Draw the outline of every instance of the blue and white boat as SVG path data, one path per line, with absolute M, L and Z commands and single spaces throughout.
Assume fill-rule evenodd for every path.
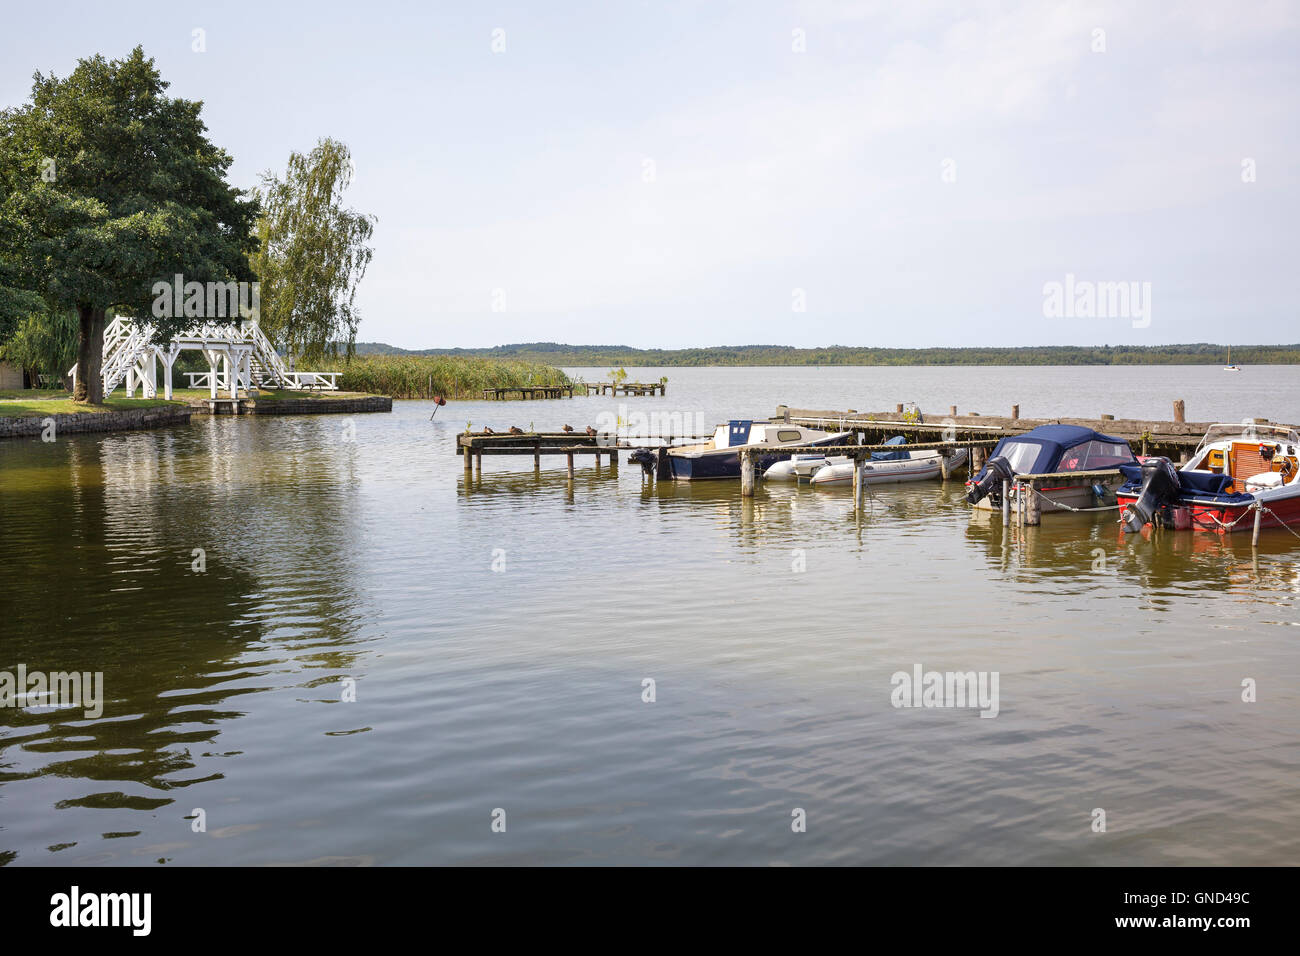
M 673 447 L 666 451 L 673 478 L 680 480 L 736 479 L 740 476 L 739 452 L 743 449 L 758 451 L 755 457 L 758 470 L 762 473 L 775 463 L 789 459 L 791 454 L 780 450 L 784 447 L 844 445 L 851 443 L 852 435 L 846 432 L 832 433 L 781 422 L 746 420 L 733 420 L 717 427 L 713 438 L 707 442 Z

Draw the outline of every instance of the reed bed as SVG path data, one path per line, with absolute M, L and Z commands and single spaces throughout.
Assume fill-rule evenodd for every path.
M 339 359 L 318 363 L 319 370 L 341 372 L 338 383 L 341 390 L 384 395 L 399 399 L 429 398 L 436 395 L 460 399 L 481 397 L 483 388 L 511 387 L 570 384 L 570 380 L 559 368 L 532 361 L 446 356 L 369 355 L 355 357 L 349 362 Z

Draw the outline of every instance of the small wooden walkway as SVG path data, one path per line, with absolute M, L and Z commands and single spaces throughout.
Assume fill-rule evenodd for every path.
M 575 385 L 565 386 L 534 386 L 512 387 L 489 387 L 482 390 L 484 400 L 502 400 L 513 398 L 525 400 L 573 398 Z
M 533 456 L 535 470 L 540 470 L 542 455 L 562 455 L 566 457 L 568 478 L 574 478 L 575 456 L 587 455 L 594 456 L 598 469 L 601 456 L 608 456 L 611 476 L 617 473 L 617 454 L 624 449 L 615 444 L 599 444 L 596 436 L 573 432 L 547 432 L 516 435 L 462 433 L 457 436 L 457 452 L 463 455 L 465 475 L 475 474 L 482 475 L 482 455 Z
M 630 383 L 597 382 L 593 383 L 584 383 L 586 394 L 604 395 L 645 396 L 666 395 L 666 383 L 662 382 L 650 383 Z

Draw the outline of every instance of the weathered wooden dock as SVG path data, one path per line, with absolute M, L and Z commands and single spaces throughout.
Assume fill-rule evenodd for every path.
M 882 440 L 889 435 L 904 434 L 909 442 L 938 436 L 966 439 L 987 435 L 1005 436 L 1023 433 L 1041 425 L 1054 424 L 1080 425 L 1128 441 L 1133 451 L 1140 455 L 1164 455 L 1175 461 L 1186 461 L 1213 422 L 1186 422 L 1184 403 L 1180 400 L 1173 403 L 1173 417 L 1171 421 L 1118 419 L 1111 415 L 1102 415 L 1095 418 L 1063 417 L 1029 419 L 1019 417 L 1019 406 L 1013 406 L 1008 416 L 991 416 L 974 413 L 959 414 L 956 406 L 950 406 L 947 411 L 920 412 L 908 416 L 901 404 L 891 411 L 864 413 L 855 411 L 815 410 L 778 405 L 774 418 L 805 426 L 846 431 L 852 430 L 868 439 Z M 1263 425 L 1267 420 L 1253 419 Z
M 587 394 L 605 395 L 644 396 L 666 395 L 666 382 L 642 383 L 595 382 L 593 383 L 583 383 Z
M 482 456 L 533 456 L 535 470 L 540 470 L 542 456 L 562 455 L 566 457 L 568 478 L 574 478 L 575 456 L 589 455 L 594 457 L 595 463 L 599 469 L 601 456 L 608 456 L 611 476 L 617 473 L 617 455 L 621 448 L 616 444 L 601 443 L 596 436 L 583 433 L 561 432 L 506 434 L 461 433 L 457 436 L 456 451 L 463 456 L 466 476 L 476 473 L 482 475 Z
M 484 400 L 502 400 L 513 398 L 525 400 L 573 398 L 575 385 L 564 385 L 532 386 L 508 387 L 489 387 L 482 390 Z

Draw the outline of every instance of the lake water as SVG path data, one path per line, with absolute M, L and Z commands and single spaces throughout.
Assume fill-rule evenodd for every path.
M 87 720 L 80 710 L 0 709 L 0 863 L 146 865 L 325 863 L 782 864 L 1292 864 L 1300 850 L 1300 541 L 1283 530 L 1266 532 L 1256 554 L 1246 536 L 1175 533 L 1123 538 L 1112 514 L 1051 517 L 1040 527 L 1005 533 L 997 519 L 972 520 L 958 481 L 880 488 L 859 516 L 849 493 L 769 484 L 744 502 L 735 483 L 657 486 L 624 462 L 615 477 L 583 460 L 571 485 L 559 460 L 486 458 L 483 478 L 466 483 L 453 435 L 464 426 L 579 427 L 621 412 L 715 421 L 770 414 L 776 405 L 873 410 L 903 402 L 995 414 L 1169 417 L 1174 399 L 1186 399 L 1188 419 L 1300 418 L 1300 368 L 1150 368 L 825 368 L 628 370 L 632 380 L 669 376 L 668 397 L 506 403 L 450 402 L 431 423 L 429 403 L 398 402 L 392 415 L 197 419 L 186 429 L 0 443 L 0 670 L 103 672 L 104 716 Z M 894 708 L 892 674 L 922 670 L 997 673 L 1000 711 L 990 720 L 972 708 Z M 1256 681 L 1257 701 L 1243 702 L 1243 681 Z

